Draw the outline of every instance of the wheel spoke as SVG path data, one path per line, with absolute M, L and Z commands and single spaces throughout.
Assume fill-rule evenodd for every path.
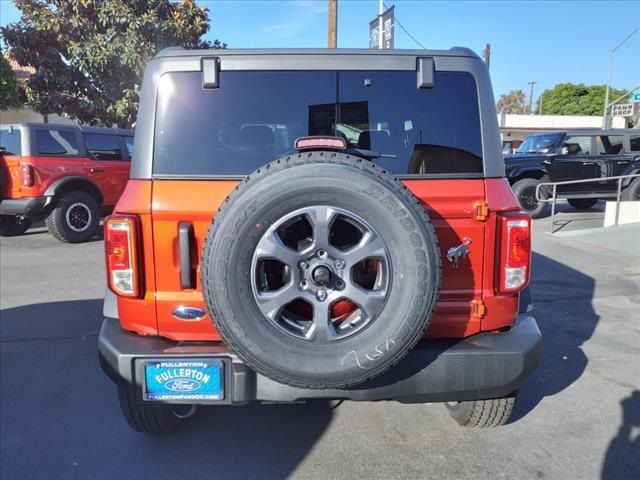
M 293 268 L 294 268 L 301 257 L 300 253 L 286 246 L 280 239 L 275 232 L 264 236 L 260 241 L 256 249 L 255 255 L 258 259 L 269 258 L 277 260 Z
M 358 244 L 342 254 L 342 256 L 347 263 L 347 268 L 350 268 L 362 261 L 368 258 L 385 258 L 386 249 L 385 244 L 379 236 L 372 232 L 367 232 Z
M 258 306 L 264 315 L 274 321 L 285 306 L 301 296 L 301 293 L 291 281 L 289 284 L 275 291 L 262 292 L 258 292 L 256 296 L 258 301 Z
M 320 343 L 328 343 L 338 338 L 330 319 L 329 304 L 326 302 L 314 302 L 313 307 L 313 323 L 307 337 L 310 340 Z
M 330 249 L 330 230 L 336 211 L 330 207 L 324 206 L 316 206 L 307 213 L 307 217 L 313 229 L 313 238 L 314 248 Z

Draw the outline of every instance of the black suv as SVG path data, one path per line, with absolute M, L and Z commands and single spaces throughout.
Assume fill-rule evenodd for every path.
M 522 207 L 535 218 L 544 215 L 546 203 L 537 201 L 535 189 L 539 183 L 603 178 L 640 173 L 640 130 L 634 130 L 587 130 L 538 133 L 527 137 L 515 153 L 505 157 L 506 173 L 513 190 Z M 611 198 L 617 196 L 617 182 L 612 180 L 558 186 L 558 196 L 566 199 L 574 208 L 587 209 L 593 206 L 601 198 Z M 622 180 L 623 196 L 625 200 L 640 200 L 640 178 Z

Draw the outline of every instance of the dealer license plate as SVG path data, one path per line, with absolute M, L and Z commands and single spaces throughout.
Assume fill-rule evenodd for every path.
M 145 362 L 144 366 L 145 384 L 143 394 L 144 400 L 154 401 L 169 400 L 223 400 L 223 365 L 221 359 L 172 359 L 161 361 L 155 360 Z

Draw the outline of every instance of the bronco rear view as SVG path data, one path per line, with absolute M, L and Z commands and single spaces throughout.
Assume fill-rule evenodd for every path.
M 130 179 L 112 215 L 104 222 L 108 286 L 98 347 L 102 367 L 117 385 L 123 414 L 135 430 L 152 433 L 173 431 L 201 405 L 296 402 L 319 398 L 358 401 L 392 400 L 407 403 L 442 402 L 460 425 L 485 427 L 506 424 L 514 405 L 517 389 L 539 363 L 542 339 L 534 318 L 527 314 L 531 253 L 531 222 L 514 197 L 505 176 L 491 84 L 485 64 L 471 50 L 456 48 L 447 51 L 287 50 L 163 50 L 147 67 L 141 93 Z

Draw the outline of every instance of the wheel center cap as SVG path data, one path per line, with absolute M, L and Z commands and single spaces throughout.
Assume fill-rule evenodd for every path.
M 329 282 L 331 278 L 331 271 L 325 265 L 320 265 L 314 269 L 311 276 L 314 283 L 320 286 L 326 286 Z

